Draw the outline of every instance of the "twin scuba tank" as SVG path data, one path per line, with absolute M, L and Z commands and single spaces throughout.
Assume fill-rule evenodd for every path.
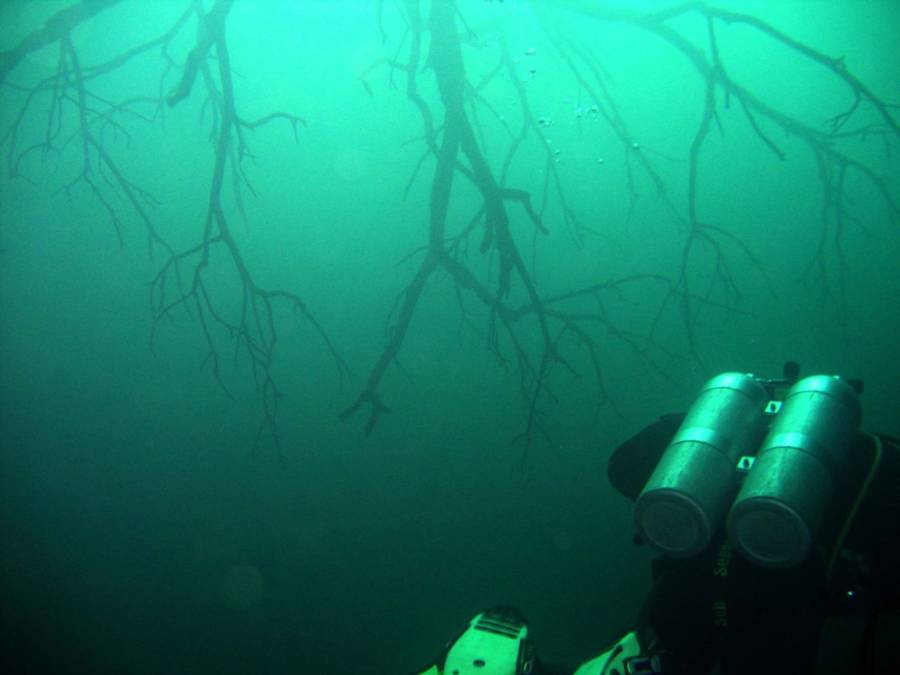
M 775 400 L 775 383 L 787 386 L 792 380 L 763 380 L 744 373 L 729 372 L 716 376 L 705 384 L 636 501 L 635 515 L 638 532 L 665 555 L 687 558 L 704 550 L 725 519 L 731 544 L 752 562 L 771 568 L 783 568 L 798 564 L 807 558 L 823 520 L 823 515 L 853 447 L 862 414 L 855 383 L 834 376 L 814 375 L 794 382 L 781 401 Z

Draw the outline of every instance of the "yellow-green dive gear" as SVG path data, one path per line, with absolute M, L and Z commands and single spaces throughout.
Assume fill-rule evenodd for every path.
M 506 607 L 496 607 L 477 614 L 455 640 L 448 644 L 437 661 L 426 670 L 421 671 L 421 675 L 530 675 L 534 665 L 534 648 L 528 636 L 528 627 L 522 614 L 517 609 Z
M 649 675 L 662 672 L 658 656 L 650 656 L 642 653 L 642 649 L 636 633 L 632 631 L 602 653 L 579 666 L 573 675 Z

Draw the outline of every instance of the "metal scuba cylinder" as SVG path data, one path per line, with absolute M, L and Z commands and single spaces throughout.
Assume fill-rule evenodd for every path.
M 705 384 L 635 503 L 635 518 L 638 532 L 655 547 L 665 554 L 676 557 L 689 557 L 704 549 L 719 526 L 738 488 L 738 478 L 735 468 L 738 457 L 755 449 L 765 432 L 764 408 L 768 398 L 765 388 L 750 375 L 734 372 L 719 374 Z
M 791 387 L 729 513 L 728 526 L 731 541 L 742 554 L 755 563 L 772 568 L 788 567 L 799 563 L 807 557 L 820 525 L 835 483 L 847 459 L 860 423 L 861 409 L 856 391 L 845 381 L 835 376 L 817 375 L 800 380 Z

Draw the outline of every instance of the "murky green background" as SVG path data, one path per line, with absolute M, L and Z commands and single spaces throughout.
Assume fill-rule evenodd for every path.
M 408 671 L 430 659 L 469 616 L 492 603 L 516 604 L 530 619 L 541 653 L 558 661 L 586 659 L 628 625 L 649 582 L 648 553 L 631 545 L 631 506 L 606 483 L 605 462 L 614 446 L 663 413 L 685 408 L 706 377 L 731 369 L 778 375 L 784 359 L 796 359 L 806 371 L 863 377 L 865 427 L 900 434 L 898 227 L 872 186 L 854 175 L 847 182 L 851 222 L 839 236 L 847 265 L 842 278 L 834 248 L 804 277 L 821 239 L 822 183 L 810 148 L 769 127 L 787 159 L 779 162 L 754 133 L 738 105 L 720 109 L 723 131 L 712 130 L 701 156 L 702 219 L 729 229 L 764 263 L 763 276 L 734 248 L 729 253 L 740 312 L 703 307 L 693 319 L 702 365 L 690 359 L 683 319 L 676 305 L 662 313 L 651 352 L 666 378 L 602 326 L 593 332 L 611 402 L 600 405 L 584 352 L 569 351 L 581 378 L 557 371 L 541 407 L 552 442 L 537 440 L 526 456 L 512 443 L 528 414 L 515 371 L 504 371 L 485 347 L 486 311 L 468 296 L 465 325 L 451 281 L 439 273 L 428 285 L 395 368 L 390 369 L 379 391 L 392 410 L 367 439 L 364 414 L 340 423 L 338 413 L 356 398 L 384 345 L 391 303 L 411 279 L 419 259 L 401 260 L 427 242 L 428 195 L 434 161 L 426 160 L 405 200 L 403 192 L 423 151 L 421 117 L 404 95 L 405 78 L 380 66 L 358 79 L 378 59 L 402 57 L 403 20 L 392 2 L 384 7 L 385 44 L 378 32 L 376 2 L 236 2 L 227 22 L 240 114 L 249 120 L 280 109 L 306 118 L 296 142 L 287 124 L 244 133 L 254 156 L 245 166 L 257 197 L 244 192 L 248 222 L 239 219 L 231 190 L 224 193 L 232 226 L 257 282 L 302 295 L 355 373 L 342 380 L 316 331 L 289 310 L 279 311 L 275 375 L 283 393 L 279 419 L 282 459 L 269 441 L 252 453 L 260 406 L 246 359 L 222 365 L 231 398 L 202 365 L 206 351 L 196 323 L 183 313 L 161 325 L 151 354 L 149 286 L 164 257 L 149 255 L 140 222 L 121 200 L 122 248 L 107 214 L 83 185 L 63 190 L 81 168 L 77 140 L 56 155 L 33 153 L 18 167 L 26 179 L 0 181 L 0 563 L 4 651 L 25 654 L 55 672 L 388 673 Z M 499 61 L 501 30 L 520 70 L 534 113 L 553 122 L 543 130 L 555 150 L 569 205 L 597 235 L 576 241 L 551 190 L 543 217 L 550 236 L 536 237 L 522 210 L 511 206 L 514 233 L 545 294 L 640 273 L 677 276 L 685 232 L 632 160 L 636 200 L 630 204 L 625 150 L 595 113 L 543 27 L 550 26 L 590 48 L 641 152 L 652 160 L 683 217 L 690 144 L 702 113 L 703 81 L 673 47 L 637 29 L 522 1 L 458 3 L 471 30 L 463 56 L 473 84 Z M 150 212 L 161 231 L 181 248 L 193 244 L 203 228 L 213 156 L 200 88 L 154 123 L 128 117 L 102 135 L 131 180 L 160 201 Z M 900 11 L 896 2 L 774 2 L 719 3 L 766 19 L 788 35 L 844 62 L 877 96 L 898 103 Z M 758 97 L 818 128 L 853 102 L 845 85 L 768 39 L 736 25 L 719 29 L 723 62 Z M 96 63 L 167 30 L 185 4 L 138 1 L 108 9 L 71 36 L 84 63 Z M 91 85 L 95 94 L 114 100 L 158 94 L 163 62 L 157 50 Z M 651 284 L 605 298 L 618 330 L 646 336 L 665 291 Z M 0 9 L 0 49 L 8 49 L 67 3 L 18 1 Z M 58 52 L 50 46 L 21 63 L 0 89 L 0 120 L 7 129 L 25 95 L 11 87 L 53 73 Z M 548 164 L 541 140 L 532 133 L 510 169 L 507 184 L 541 195 Z M 897 138 L 848 145 L 848 153 L 889 176 L 897 200 Z M 502 122 L 482 107 L 478 118 L 485 152 L 497 171 L 510 139 Z M 481 95 L 516 131 L 522 115 L 508 79 L 501 75 Z M 456 232 L 479 206 L 471 189 L 458 180 L 448 228 Z M 214 258 L 209 269 L 220 302 L 233 307 L 234 272 Z M 25 118 L 22 136 L 41 134 L 46 124 L 46 100 Z M 698 290 L 706 288 L 713 260 L 702 253 L 691 261 Z M 703 22 L 678 18 L 671 27 L 704 45 Z M 425 68 L 417 76 L 424 97 L 439 112 L 433 74 Z M 477 252 L 477 237 L 466 262 L 484 279 L 496 267 Z M 170 48 L 179 64 L 195 38 L 190 28 Z M 837 279 L 845 281 L 846 315 L 836 309 Z M 820 269 L 834 293 L 824 297 Z

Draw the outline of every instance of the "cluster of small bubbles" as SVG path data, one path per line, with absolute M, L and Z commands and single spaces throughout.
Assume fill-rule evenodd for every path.
M 586 115 L 589 115 L 595 118 L 599 114 L 599 110 L 598 106 L 594 105 L 588 107 L 577 105 L 573 109 L 573 114 L 576 119 L 580 119 Z M 564 104 L 568 104 L 569 100 L 570 99 L 566 98 L 562 100 Z

